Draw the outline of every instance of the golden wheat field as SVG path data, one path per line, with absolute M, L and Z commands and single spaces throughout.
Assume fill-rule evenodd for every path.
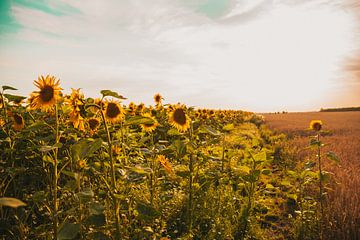
M 293 154 L 296 161 L 304 161 L 311 155 L 311 151 L 304 147 L 309 141 L 309 131 L 307 130 L 310 119 L 321 119 L 323 123 L 323 142 L 325 143 L 324 150 L 330 150 L 336 153 L 340 158 L 340 165 L 335 165 L 329 162 L 325 162 L 325 169 L 332 173 L 335 178 L 328 195 L 328 220 L 331 224 L 328 227 L 329 239 L 360 239 L 360 112 L 307 112 L 305 113 L 265 114 L 266 124 L 276 131 L 286 133 L 289 137 L 289 144 L 294 150 Z

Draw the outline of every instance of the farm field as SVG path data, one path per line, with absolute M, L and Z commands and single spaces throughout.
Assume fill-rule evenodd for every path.
M 323 141 L 326 145 L 323 150 L 330 150 L 336 153 L 340 158 L 340 165 L 335 165 L 325 161 L 325 169 L 333 173 L 334 181 L 329 192 L 327 204 L 328 204 L 328 220 L 331 224 L 328 229 L 329 239 L 360 239 L 360 137 L 360 112 L 307 112 L 305 113 L 269 114 L 264 114 L 268 126 L 275 131 L 285 133 L 289 136 L 289 145 L 292 150 L 296 161 L 303 161 L 307 159 L 311 153 L 303 147 L 309 142 L 309 131 L 306 129 L 310 120 L 319 119 L 323 121 Z
M 111 90 L 101 90 L 97 98 L 86 97 L 80 89 L 63 90 L 57 78 L 48 75 L 39 77 L 34 83 L 36 88 L 28 97 L 16 95 L 17 88 L 2 85 L 1 97 L 0 164 L 0 237 L 4 239 L 163 239 L 330 239 L 338 235 L 345 239 L 352 239 L 357 233 L 356 224 L 358 195 L 349 191 L 349 187 L 356 187 L 356 170 L 350 167 L 354 160 L 345 160 L 354 149 L 340 148 L 334 145 L 322 146 L 322 142 L 330 142 L 330 137 L 348 137 L 349 133 L 338 128 L 332 133 L 328 131 L 327 119 L 323 118 L 324 124 L 317 121 L 312 122 L 310 131 L 300 130 L 309 126 L 309 121 L 318 119 L 316 115 L 308 116 L 296 126 L 283 122 L 279 125 L 289 127 L 273 133 L 269 128 L 279 129 L 275 118 L 264 117 L 248 111 L 233 110 L 196 109 L 179 103 L 175 104 L 167 103 L 160 94 L 155 94 L 152 105 L 130 102 L 125 104 L 126 97 Z M 338 151 L 342 160 L 340 167 L 324 163 L 325 155 L 336 162 L 339 157 L 327 150 Z M 351 128 L 353 116 L 347 118 L 345 126 Z M 325 170 L 321 171 L 321 167 L 334 171 L 334 176 Z M 324 154 L 322 158 L 315 154 L 319 151 Z M 344 174 L 353 174 L 350 181 Z M 338 181 L 343 185 L 334 185 Z M 312 140 L 309 146 L 309 136 Z

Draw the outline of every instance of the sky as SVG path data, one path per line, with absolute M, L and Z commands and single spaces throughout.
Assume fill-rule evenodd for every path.
M 19 0 L 0 0 L 0 84 L 19 88 L 18 94 L 27 95 L 36 89 L 32 82 L 40 75 L 53 75 L 59 78 L 65 93 L 70 93 L 72 88 L 81 88 L 85 96 L 98 97 L 101 89 L 111 89 L 128 98 L 124 103 L 130 102 L 152 104 L 154 93 L 160 93 L 167 103 L 182 103 L 200 108 L 239 109 L 259 112 L 278 111 L 310 111 L 328 107 L 360 106 L 360 15 L 360 0 L 218 0 Z

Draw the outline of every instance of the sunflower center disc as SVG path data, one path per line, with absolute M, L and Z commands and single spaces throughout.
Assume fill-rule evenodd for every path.
M 13 116 L 15 123 L 19 125 L 23 123 L 23 121 L 22 117 L 17 114 L 16 114 Z
M 174 121 L 181 125 L 184 125 L 186 122 L 186 117 L 184 111 L 181 109 L 176 109 L 174 113 Z
M 47 102 L 51 101 L 54 96 L 54 91 L 53 87 L 49 86 L 45 86 L 40 92 L 40 97 L 43 102 Z
M 120 110 L 118 106 L 117 105 L 113 103 L 109 103 L 106 111 L 106 115 L 110 118 L 115 118 L 120 114 Z

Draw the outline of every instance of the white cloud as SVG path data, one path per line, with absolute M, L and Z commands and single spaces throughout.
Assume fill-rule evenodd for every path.
M 291 110 L 315 109 L 328 99 L 334 87 L 333 81 L 341 75 L 337 67 L 344 57 L 350 52 L 352 28 L 350 15 L 338 8 L 324 4 L 315 7 L 311 4 L 290 5 L 277 1 L 244 1 L 232 2 L 233 8 L 225 15 L 216 19 L 209 18 L 195 10 L 189 2 L 164 0 L 88 1 L 63 0 L 62 4 L 67 3 L 81 12 L 57 16 L 17 5 L 13 6 L 14 18 L 25 27 L 15 36 L 17 40 L 33 42 L 31 49 L 23 47 L 16 49 L 2 49 L 0 60 L 7 59 L 10 63 L 5 66 L 0 64 L 0 70 L 14 83 L 28 79 L 27 83 L 20 87 L 31 92 L 32 79 L 38 75 L 50 73 L 60 77 L 64 88 L 82 87 L 86 94 L 95 95 L 100 89 L 111 88 L 119 91 L 133 101 L 144 101 L 151 103 L 153 93 L 160 92 L 170 103 L 179 101 L 198 106 L 244 108 L 251 110 L 266 111 L 287 107 Z

